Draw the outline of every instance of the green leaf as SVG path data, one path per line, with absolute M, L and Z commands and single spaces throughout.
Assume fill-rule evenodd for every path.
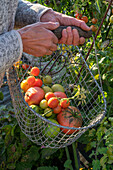
M 7 165 L 7 169 L 11 169 L 11 170 L 15 169 L 16 165 L 15 167 L 15 163 L 11 163 Z
M 100 160 L 101 167 L 102 166 L 104 166 L 106 164 L 108 156 L 107 155 L 106 153 Z
M 99 13 L 100 13 L 100 0 L 96 0 L 96 6 Z
M 43 167 L 38 167 L 37 170 L 58 170 L 58 168 L 53 166 L 54 167 L 46 166 L 41 166 Z
M 32 166 L 32 164 L 23 162 L 20 162 L 16 164 L 16 170 L 31 170 Z
M 55 149 L 45 148 L 41 150 L 41 158 L 43 159 L 49 156 L 50 156 L 58 150 L 59 149 Z
M 69 168 L 70 170 L 70 168 L 72 165 L 71 166 L 72 160 L 69 159 L 65 161 L 64 166 L 65 168 Z
M 0 92 L 0 100 L 3 100 L 4 96 L 1 90 Z
M 98 153 L 102 154 L 106 154 L 107 152 L 107 147 L 99 147 L 97 151 L 98 151 Z
M 100 170 L 100 161 L 98 160 L 93 160 L 92 164 L 93 166 L 93 170 Z

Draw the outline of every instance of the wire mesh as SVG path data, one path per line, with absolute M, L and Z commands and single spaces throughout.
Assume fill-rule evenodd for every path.
M 102 89 L 99 85 L 91 71 L 88 64 L 85 60 L 83 56 L 83 47 L 79 48 L 71 46 L 60 46 L 61 50 L 57 50 L 52 56 L 48 56 L 37 58 L 33 57 L 31 61 L 28 58 L 26 61 L 27 64 L 29 64 L 29 68 L 23 71 L 21 68 L 23 63 L 26 57 L 23 56 L 22 63 L 20 62 L 18 67 L 11 67 L 7 73 L 8 78 L 8 82 L 11 94 L 17 120 L 20 127 L 23 133 L 32 141 L 37 144 L 47 148 L 62 148 L 71 144 L 81 136 L 87 129 L 92 127 L 98 124 L 104 118 L 106 110 L 106 100 L 103 93 Z M 52 122 L 48 119 L 44 117 L 39 113 L 37 113 L 25 102 L 24 97 L 25 94 L 21 91 L 20 84 L 28 75 L 28 71 L 30 70 L 30 66 L 35 66 L 39 67 L 41 76 L 47 75 L 51 75 L 54 84 L 60 84 L 64 87 L 67 97 L 73 96 L 74 94 L 78 92 L 78 95 L 74 99 L 70 101 L 70 105 L 78 108 L 82 116 L 83 122 L 82 127 L 77 128 L 71 127 L 62 126 L 58 124 Z M 64 134 L 64 128 L 69 130 Z M 74 130 L 72 134 L 69 135 L 68 132 Z

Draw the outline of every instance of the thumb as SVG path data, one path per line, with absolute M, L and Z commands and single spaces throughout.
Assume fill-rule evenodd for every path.
M 60 26 L 59 22 L 47 22 L 44 24 L 44 28 L 51 30 L 53 30 L 59 27 Z

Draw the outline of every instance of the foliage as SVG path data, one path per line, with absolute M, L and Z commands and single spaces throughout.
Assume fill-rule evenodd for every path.
M 112 169 L 113 157 L 113 136 L 112 132 L 113 122 L 113 64 L 113 36 L 112 31 L 113 25 L 109 21 L 109 19 L 112 14 L 111 7 L 102 25 L 98 35 L 95 42 L 96 52 L 100 73 L 102 80 L 102 85 L 104 93 L 108 97 L 106 98 L 107 104 L 107 109 L 106 116 L 102 122 L 96 127 L 94 127 L 85 132 L 77 141 L 80 145 L 85 145 L 83 151 L 90 157 L 89 168 L 93 168 L 93 170 L 108 170 Z M 52 149 L 42 149 L 38 146 L 31 142 L 21 131 L 14 116 L 14 110 L 11 108 L 7 108 L 3 105 L 0 109 L 1 114 L 0 115 L 1 120 L 0 124 L 1 128 L 0 145 L 0 169 L 3 170 L 7 169 L 26 170 L 36 169 L 39 170 L 47 169 L 52 170 L 57 170 L 59 165 L 62 169 L 71 167 L 71 159 L 66 159 L 64 149 L 58 149 L 60 150 Z M 69 1 L 61 0 L 62 1 L 56 0 L 28 0 L 32 2 L 37 2 L 48 7 L 50 7 L 54 10 L 71 16 L 75 17 L 76 11 L 88 17 L 88 21 L 87 25 L 90 26 L 92 25 L 91 19 L 96 17 L 99 21 L 95 24 L 98 29 L 104 16 L 106 10 L 108 6 L 107 2 L 103 0 L 73 0 Z M 87 62 L 98 83 L 100 84 L 99 74 L 98 71 L 97 66 L 95 66 L 96 61 L 95 52 L 95 48 L 93 48 L 88 58 Z M 87 44 L 83 52 L 86 56 L 88 50 L 90 47 L 93 40 L 90 40 Z M 1 101 L 3 98 L 2 92 L 0 92 Z M 94 31 L 93 36 L 97 35 Z
M 7 109 L 4 105 L 4 107 L 0 107 L 0 120 L 1 118 L 0 127 L 1 127 L 0 130 L 1 135 L 0 138 L 0 168 L 1 170 L 10 169 L 23 170 L 27 169 L 31 170 L 32 169 L 45 170 L 45 167 L 46 169 L 57 170 L 58 168 L 58 163 L 63 169 L 63 164 L 62 166 L 61 161 L 63 159 L 65 164 L 66 158 L 66 156 L 64 159 L 64 149 L 49 149 L 43 148 L 43 149 L 30 141 L 22 132 L 17 123 L 17 121 L 14 115 L 14 111 L 12 107 L 7 107 Z

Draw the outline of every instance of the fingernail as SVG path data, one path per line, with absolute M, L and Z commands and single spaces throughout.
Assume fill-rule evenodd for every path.
M 54 23 L 58 26 L 59 24 L 59 22 Z

